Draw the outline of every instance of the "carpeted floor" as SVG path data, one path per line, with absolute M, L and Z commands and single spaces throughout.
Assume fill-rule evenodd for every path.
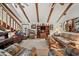
M 47 56 L 48 54 L 48 49 L 49 51 L 48 47 L 47 40 L 41 39 L 31 39 L 33 40 L 29 39 L 28 40 L 24 40 L 19 44 L 22 46 L 29 49 L 32 49 L 32 47 L 36 47 L 37 51 L 37 55 L 40 56 Z

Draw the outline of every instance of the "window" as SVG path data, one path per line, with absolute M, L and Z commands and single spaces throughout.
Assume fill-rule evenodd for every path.
M 0 4 L 0 20 L 2 20 L 2 6 Z
M 19 25 L 17 23 L 17 29 L 19 29 Z
M 17 22 L 16 24 L 16 30 L 17 28 Z
M 3 20 L 6 24 L 6 13 L 3 9 Z
M 18 25 L 18 29 L 21 29 L 20 25 Z
M 14 18 L 13 20 L 13 29 L 14 27 Z
M 13 18 L 11 18 L 11 26 L 13 29 Z
M 10 17 L 7 13 L 7 21 L 8 23 L 6 24 L 10 25 Z
M 14 22 L 14 30 L 15 28 L 15 20 Z
M 6 24 L 8 24 L 8 14 L 6 14 Z

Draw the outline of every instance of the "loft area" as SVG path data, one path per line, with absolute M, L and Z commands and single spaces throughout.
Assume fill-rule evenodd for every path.
M 79 56 L 79 23 L 78 25 L 79 21 L 79 14 L 78 16 L 79 8 L 79 4 L 77 3 L 0 3 L 0 56 Z

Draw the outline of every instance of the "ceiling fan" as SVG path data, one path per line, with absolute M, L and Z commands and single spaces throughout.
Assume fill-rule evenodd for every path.
M 26 3 L 21 4 L 21 5 L 24 9 L 25 6 L 23 5 L 30 6 Z M 14 4 L 17 9 L 18 4 L 19 3 L 14 3 Z
M 64 5 L 64 3 L 60 3 L 60 5 Z
M 27 3 L 23 3 L 24 5 L 29 6 Z

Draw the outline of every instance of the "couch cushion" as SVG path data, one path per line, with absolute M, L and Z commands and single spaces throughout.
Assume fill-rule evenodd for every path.
M 5 51 L 6 51 L 12 55 L 15 55 L 16 53 L 16 46 L 12 45 L 10 46 L 8 48 L 7 47 Z
M 21 51 L 22 47 L 20 47 L 20 45 L 16 43 L 14 43 L 14 44 L 5 49 L 5 51 L 6 51 L 12 55 L 15 56 L 16 55 Z
M 16 46 L 16 50 L 15 48 L 17 54 L 18 53 L 22 50 L 22 48 L 19 44 L 15 43 L 14 45 Z
M 21 56 L 31 56 L 31 50 L 30 50 L 26 48 L 24 48 L 24 50 L 18 55 Z
M 47 55 L 52 56 L 50 55 L 55 56 L 65 56 L 66 55 L 64 49 L 51 49 L 50 51 L 49 49 L 49 54 Z
M 7 52 L 3 50 L 0 50 L 0 56 L 13 56 L 11 55 Z

